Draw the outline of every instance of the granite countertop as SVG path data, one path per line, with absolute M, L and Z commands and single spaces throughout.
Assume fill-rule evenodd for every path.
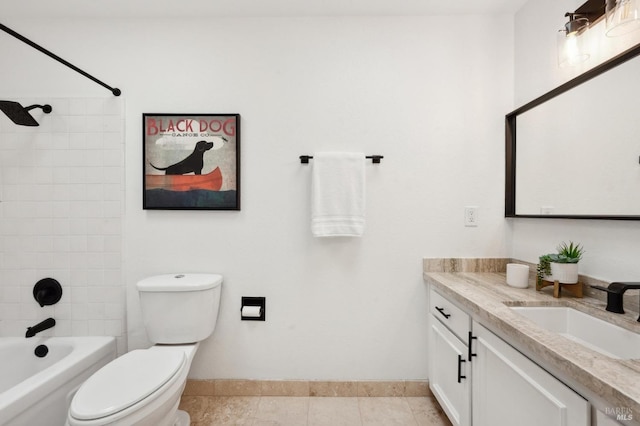
M 606 412 L 613 409 L 631 409 L 636 423 L 640 417 L 640 360 L 624 360 L 611 358 L 562 336 L 544 329 L 528 319 L 511 310 L 508 306 L 567 306 L 619 325 L 640 334 L 640 323 L 636 322 L 637 314 L 615 314 L 605 311 L 605 302 L 589 297 L 580 298 L 569 297 L 553 298 L 551 286 L 538 292 L 533 284 L 526 289 L 514 288 L 506 285 L 504 272 L 424 272 L 424 280 L 442 294 L 456 303 L 471 315 L 473 319 L 490 329 L 588 399 L 599 409 Z

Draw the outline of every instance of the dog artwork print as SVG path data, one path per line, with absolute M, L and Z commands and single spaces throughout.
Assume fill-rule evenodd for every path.
M 163 168 L 155 166 L 150 163 L 153 168 L 160 171 L 164 171 L 166 175 L 182 175 L 190 173 L 193 173 L 197 175 L 201 175 L 204 164 L 204 154 L 214 146 L 213 142 L 208 142 L 203 140 L 197 142 L 193 151 L 184 159 L 175 164 Z
M 173 114 L 143 114 L 143 189 L 143 209 L 164 209 L 239 210 L 240 170 L 240 116 L 236 114 L 199 114 L 195 115 Z

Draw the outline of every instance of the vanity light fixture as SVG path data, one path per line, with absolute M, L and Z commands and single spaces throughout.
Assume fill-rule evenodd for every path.
M 589 27 L 589 18 L 585 15 L 567 12 L 564 17 L 569 17 L 569 20 L 562 29 L 558 31 L 558 62 L 560 67 L 576 65 L 585 61 L 591 56 L 586 50 L 584 41 L 582 35 Z
M 590 56 L 584 40 L 584 34 L 589 28 L 592 25 L 601 19 L 605 14 L 606 5 L 617 0 L 588 0 L 573 12 L 567 12 L 564 17 L 569 17 L 569 21 L 564 26 L 558 33 L 557 41 L 558 43 L 558 60 L 561 67 L 569 65 L 576 65 L 587 60 Z
M 606 0 L 606 27 L 605 34 L 609 37 L 615 37 L 627 34 L 640 28 L 640 0 Z

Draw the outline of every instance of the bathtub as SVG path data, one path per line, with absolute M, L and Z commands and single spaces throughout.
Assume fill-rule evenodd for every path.
M 64 425 L 71 400 L 79 387 L 89 376 L 116 357 L 116 346 L 114 337 L 35 337 L 31 338 L 9 337 L 0 338 L 0 426 L 51 426 Z M 45 345 L 47 349 L 40 347 L 39 352 L 49 351 L 44 357 L 35 356 L 36 346 Z

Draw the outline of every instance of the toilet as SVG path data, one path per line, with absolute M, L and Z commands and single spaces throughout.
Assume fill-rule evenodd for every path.
M 66 425 L 73 426 L 123 425 L 158 426 L 187 426 L 191 423 L 187 412 L 178 410 L 179 401 L 186 382 L 188 372 L 199 343 L 214 333 L 219 307 L 222 276 L 217 274 L 170 274 L 149 277 L 137 283 L 144 324 L 149 338 L 154 345 L 148 349 L 132 351 L 116 359 L 99 370 L 81 385 L 71 402 Z

